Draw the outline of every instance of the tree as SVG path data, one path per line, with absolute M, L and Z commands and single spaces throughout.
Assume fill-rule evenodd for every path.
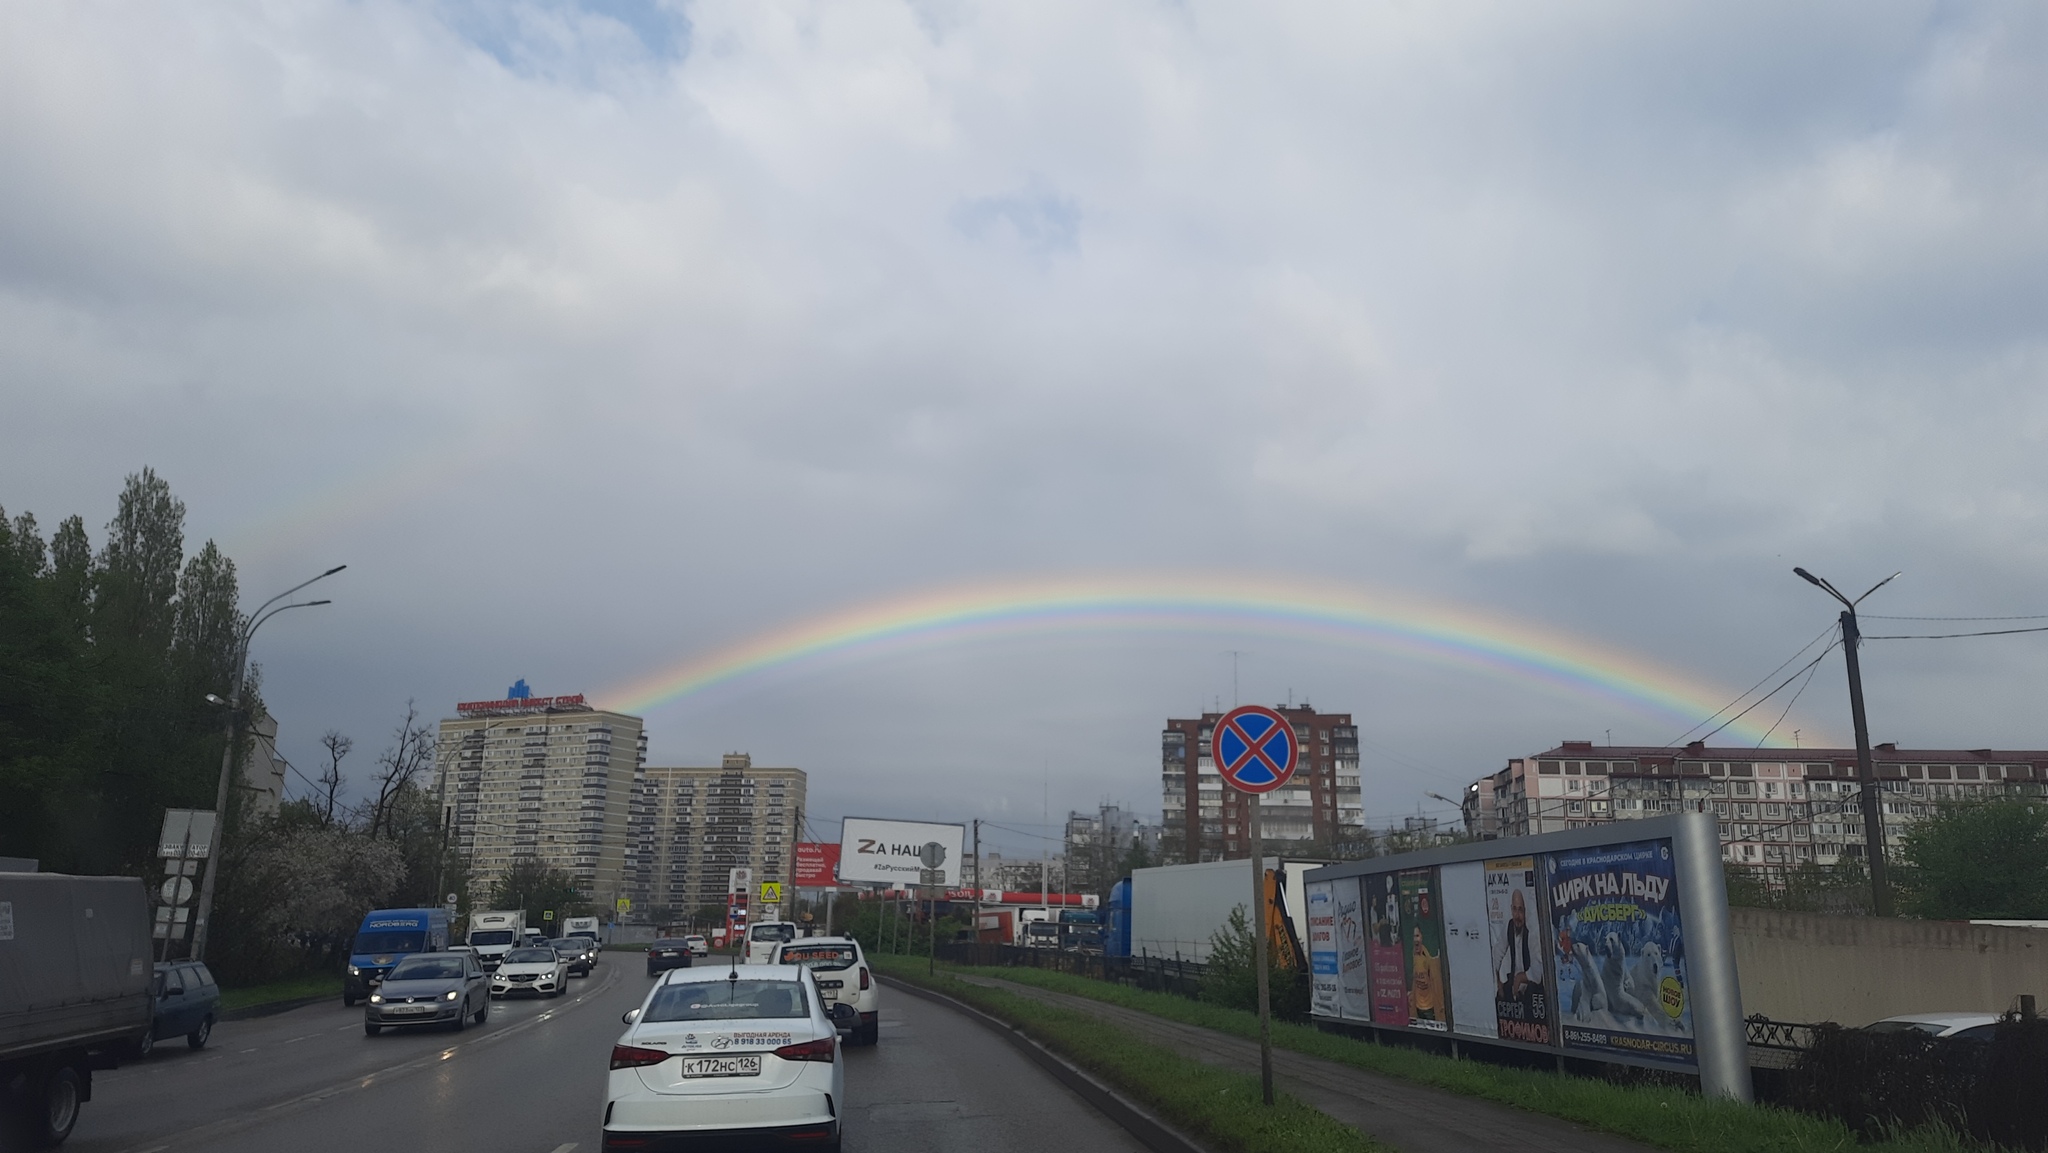
M 322 735 L 320 742 L 327 754 L 329 763 L 323 770 L 317 783 L 320 792 L 314 800 L 320 821 L 324 825 L 333 825 L 336 819 L 338 794 L 345 780 L 340 766 L 353 747 L 353 739 L 331 728 Z
M 570 875 L 535 858 L 519 858 L 492 886 L 489 907 L 493 909 L 524 909 L 528 925 L 536 928 L 551 929 L 559 926 L 566 916 L 589 914 L 588 900 L 575 886 Z M 544 919 L 544 913 L 553 913 L 553 920 Z
M 2011 799 L 1943 807 L 1938 815 L 1912 826 L 1903 839 L 1908 911 L 1923 917 L 1943 919 L 2048 919 L 2048 804 L 2036 799 Z
M 375 780 L 378 791 L 368 806 L 367 832 L 374 837 L 384 827 L 400 797 L 434 761 L 436 736 L 420 721 L 415 701 L 407 700 L 407 713 L 394 737 L 394 744 L 378 757 L 378 770 Z

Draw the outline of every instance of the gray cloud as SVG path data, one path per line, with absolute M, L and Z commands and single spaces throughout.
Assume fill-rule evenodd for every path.
M 2042 17 L 1935 5 L 1767 7 L 963 6 L 825 5 L 12 7 L 0 23 L 0 502 L 103 523 L 122 472 L 153 462 L 243 565 L 253 592 L 349 560 L 333 611 L 262 642 L 289 754 L 310 765 L 318 730 L 339 725 L 367 741 L 413 695 L 436 709 L 524 676 L 546 691 L 597 688 L 798 618 L 911 589 L 1045 572 L 1256 567 L 1423 592 L 1572 630 L 1732 687 L 1749 683 L 1829 615 L 1786 570 L 1804 562 L 1846 583 L 1908 568 L 1886 605 L 1927 612 L 2042 611 L 2043 272 L 2048 246 Z M 1379 813 L 1566 735 L 1665 740 L 1667 717 L 1254 634 L 997 643 L 764 678 L 653 714 L 657 758 L 742 748 L 814 769 L 822 804 L 1034 813 L 1043 777 L 1055 809 L 1108 796 L 1153 806 L 1157 721 L 1229 690 L 1223 648 L 1247 648 L 1261 698 L 1297 688 L 1362 716 Z M 1869 660 L 1880 736 L 1945 744 L 2042 744 L 2024 706 L 2048 649 L 2019 640 L 1879 645 Z M 1840 733 L 1839 670 L 1829 666 L 1790 724 Z M 1219 541 L 1255 534 L 1267 549 L 1255 565 L 1219 553 Z

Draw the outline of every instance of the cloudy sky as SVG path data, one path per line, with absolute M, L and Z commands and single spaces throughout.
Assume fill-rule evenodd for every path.
M 1143 574 L 1316 582 L 1480 613 L 1629 653 L 1733 697 L 1829 624 L 1831 603 L 1789 573 L 1799 563 L 1858 589 L 1904 570 L 1866 609 L 1912 616 L 2045 614 L 2043 446 L 2048 430 L 2048 16 L 2026 5 L 745 3 L 719 4 L 8 4 L 0 26 L 0 506 L 104 525 L 123 474 L 151 464 L 189 504 L 191 539 L 217 538 L 238 561 L 252 602 L 338 562 L 333 606 L 280 619 L 256 645 L 288 756 L 310 770 L 322 729 L 350 731 L 368 757 L 412 697 L 432 716 L 526 678 L 539 693 L 605 693 L 752 637 L 865 604 L 996 584 Z M 741 750 L 811 771 L 815 812 L 1035 821 L 1105 799 L 1156 811 L 1159 723 L 1220 699 L 1264 700 L 1306 699 L 1361 723 L 1369 814 L 1392 817 L 1566 736 L 1662 744 L 1695 720 L 1606 695 L 1256 627 L 1020 632 L 854 651 L 728 681 L 647 712 L 657 763 Z M 1866 656 L 1875 739 L 1955 747 L 2048 745 L 2039 717 L 2048 637 L 1873 643 Z M 1806 741 L 1847 739 L 1838 655 L 1784 721 Z

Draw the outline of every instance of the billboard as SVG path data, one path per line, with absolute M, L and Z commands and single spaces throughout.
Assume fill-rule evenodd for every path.
M 797 842 L 795 846 L 793 884 L 799 888 L 829 888 L 837 885 L 837 868 L 841 846 L 836 844 L 809 842 Z
M 1469 861 L 1440 866 L 1445 950 L 1444 959 L 1448 967 L 1453 1032 L 1469 1036 L 1492 1037 L 1499 1036 L 1493 1009 L 1494 988 L 1489 943 L 1485 871 L 1481 862 Z
M 1557 970 L 1559 1030 L 1565 1048 L 1624 1054 L 1687 1065 L 1696 1063 L 1682 930 L 1671 842 L 1658 840 L 1554 852 L 1543 858 L 1554 931 L 1552 958 Z
M 1327 885 L 1334 912 L 1334 958 L 1316 957 L 1314 1017 L 1349 1032 L 1396 1030 L 1482 1045 L 1560 1053 L 1610 1063 L 1699 1073 L 1702 1092 L 1747 1101 L 1751 1096 L 1748 1056 L 1717 827 L 1711 813 L 1688 812 L 1495 841 L 1439 846 L 1401 855 L 1333 864 L 1311 871 L 1304 880 L 1320 894 Z M 1335 959 L 1336 995 L 1327 989 L 1330 960 Z
M 926 857 L 933 859 L 931 884 L 951 887 L 961 879 L 965 825 L 844 817 L 838 865 L 838 878 L 845 882 L 886 884 L 898 887 L 923 884 Z
M 1538 882 L 1534 856 L 1486 860 L 1483 864 L 1492 997 L 1497 1037 L 1539 1044 L 1552 1044 L 1551 1008 L 1553 986 L 1546 958 L 1548 936 L 1543 915 L 1542 891 Z
M 1309 965 L 1312 1005 L 1320 1011 L 1334 1015 L 1339 1012 L 1339 956 L 1337 940 L 1337 902 L 1331 882 L 1317 882 L 1305 886 L 1308 939 L 1306 943 Z
M 1405 1026 L 1409 1023 L 1405 965 L 1401 944 L 1400 903 L 1398 879 L 1394 872 L 1363 878 L 1361 883 L 1368 916 L 1367 962 L 1371 1020 L 1378 1024 Z

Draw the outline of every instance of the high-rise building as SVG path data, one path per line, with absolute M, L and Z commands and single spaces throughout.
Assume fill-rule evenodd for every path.
M 522 680 L 501 700 L 458 704 L 456 717 L 440 722 L 435 787 L 455 846 L 469 867 L 472 907 L 486 907 L 490 888 L 515 862 L 530 860 L 565 871 L 579 890 L 600 909 L 611 909 L 625 891 L 629 856 L 629 814 L 647 747 L 642 719 L 590 707 L 581 696 L 533 697 Z
M 1306 704 L 1275 707 L 1295 728 L 1299 753 L 1296 773 L 1289 785 L 1264 795 L 1261 802 L 1261 835 L 1268 845 L 1288 841 L 1333 844 L 1355 834 L 1363 823 L 1357 730 L 1349 714 L 1322 714 Z M 1249 857 L 1246 796 L 1225 786 L 1211 755 L 1211 734 L 1222 713 L 1206 713 L 1197 719 L 1169 719 L 1162 735 L 1162 778 L 1165 851 L 1189 862 Z
M 747 753 L 726 754 L 718 767 L 647 767 L 641 782 L 633 816 L 636 870 L 633 880 L 637 907 L 680 915 L 705 905 L 724 904 L 731 868 L 751 867 L 756 883 L 791 881 L 794 849 L 806 806 L 807 774 L 801 769 L 756 767 Z
M 1711 748 L 1697 742 L 1684 747 L 1596 746 L 1592 741 L 1566 741 L 1545 752 L 1515 760 L 1468 788 L 1464 805 L 1469 831 L 1485 839 L 1585 827 L 1685 810 L 1712 812 L 1716 816 L 1726 860 L 1771 871 L 1808 863 L 1827 865 L 1864 855 L 1864 833 L 1855 749 Z M 1872 758 L 1880 789 L 1887 856 L 1900 847 L 1905 830 L 1944 803 L 2010 796 L 2039 797 L 2048 786 L 2048 751 L 1902 749 L 1886 742 L 1873 747 Z

